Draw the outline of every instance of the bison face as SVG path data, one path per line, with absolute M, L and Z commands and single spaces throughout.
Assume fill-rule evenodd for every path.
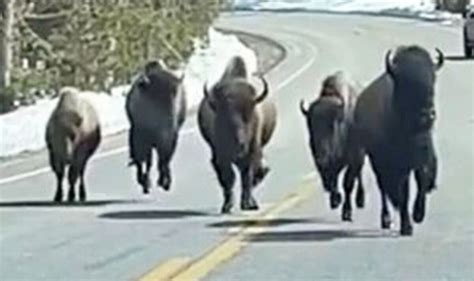
M 393 104 L 399 120 L 400 126 L 407 131 L 413 133 L 428 131 L 433 127 L 436 116 L 434 104 L 434 100 L 436 73 L 442 66 L 444 61 L 442 52 L 437 49 L 439 55 L 437 65 L 434 64 L 427 51 L 419 47 L 413 46 L 399 50 L 392 63 L 390 59 L 390 52 L 387 53 L 386 60 L 386 66 L 387 72 L 393 80 L 394 84 Z
M 339 99 L 336 99 L 332 97 L 322 97 L 311 105 L 309 110 L 305 110 L 302 102 L 301 105 L 301 109 L 306 119 L 309 132 L 310 144 L 314 159 L 319 168 L 323 170 L 332 165 L 342 156 L 343 150 L 343 141 L 345 137 L 344 132 L 344 106 Z
M 232 157 L 242 158 L 250 153 L 251 147 L 255 139 L 255 134 L 257 127 L 258 117 L 256 113 L 256 108 L 258 104 L 264 100 L 268 93 L 268 86 L 266 81 L 262 78 L 264 85 L 264 89 L 261 95 L 257 96 L 254 89 L 249 83 L 244 80 L 237 79 L 220 83 L 213 88 L 212 97 L 207 91 L 205 85 L 204 92 L 210 105 L 216 116 L 215 134 L 222 149 Z

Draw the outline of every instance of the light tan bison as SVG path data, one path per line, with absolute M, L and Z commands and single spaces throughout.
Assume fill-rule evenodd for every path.
M 86 193 L 84 177 L 86 166 L 88 161 L 99 145 L 101 138 L 101 133 L 98 115 L 93 107 L 81 94 L 77 89 L 71 88 L 65 88 L 60 91 L 60 98 L 57 106 L 54 110 L 47 124 L 46 133 L 46 141 L 49 154 L 50 165 L 56 176 L 57 180 L 57 189 L 54 197 L 54 201 L 61 202 L 63 197 L 62 184 L 66 168 L 68 168 L 68 179 L 70 187 L 68 195 L 68 201 L 72 203 L 75 199 L 75 187 L 78 177 L 80 181 L 79 188 L 79 201 L 86 201 Z

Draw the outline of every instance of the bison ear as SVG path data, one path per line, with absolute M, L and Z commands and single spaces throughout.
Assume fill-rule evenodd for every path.
M 389 75 L 393 77 L 395 74 L 395 68 L 392 61 L 391 56 L 391 50 L 390 50 L 386 53 L 385 60 L 385 65 L 386 71 Z
M 438 59 L 437 57 L 438 61 L 436 67 L 436 69 L 437 71 L 441 69 L 444 64 L 444 55 L 442 51 L 439 49 L 437 48 L 435 49 L 438 54 Z
M 303 115 L 307 117 L 309 112 L 305 105 L 305 101 L 302 99 L 300 102 L 300 111 L 301 111 Z

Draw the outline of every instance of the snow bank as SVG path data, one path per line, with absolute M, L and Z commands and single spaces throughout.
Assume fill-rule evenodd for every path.
M 410 16 L 417 17 L 428 20 L 447 20 L 460 17 L 447 12 L 436 11 L 434 1 L 428 0 L 296 0 L 292 1 L 278 0 L 264 0 L 260 1 L 250 0 L 235 0 L 235 8 L 240 8 L 258 10 L 291 10 L 326 11 L 346 13 L 353 12 L 378 13 L 400 16 Z
M 202 91 L 204 83 L 211 85 L 219 79 L 223 72 L 227 63 L 232 56 L 237 55 L 242 56 L 251 74 L 257 70 L 257 59 L 255 53 L 240 42 L 236 36 L 223 34 L 218 32 L 211 28 L 209 32 L 209 47 L 198 49 L 191 57 L 185 69 L 185 78 L 184 83 L 188 99 L 188 103 L 191 108 L 196 107 L 202 98 Z M 0 157 L 11 156 L 22 152 L 38 150 L 45 147 L 45 129 L 49 117 L 57 103 L 58 98 L 40 100 L 34 105 L 20 108 L 14 111 L 0 116 Z M 111 94 L 87 92 L 81 93 L 97 108 L 104 136 L 127 130 L 129 125 L 125 112 L 125 95 L 131 86 L 121 86 L 113 89 Z

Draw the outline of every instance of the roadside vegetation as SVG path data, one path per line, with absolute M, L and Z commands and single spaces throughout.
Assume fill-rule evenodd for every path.
M 0 34 L 0 113 L 9 111 L 21 104 L 31 104 L 38 98 L 56 93 L 58 88 L 66 85 L 78 87 L 83 90 L 106 91 L 113 86 L 129 82 L 146 60 L 159 58 L 172 67 L 177 67 L 185 61 L 199 45 L 206 44 L 207 30 L 218 14 L 223 1 L 215 0 L 150 0 L 142 1 L 118 0 L 0 0 L 1 23 Z

